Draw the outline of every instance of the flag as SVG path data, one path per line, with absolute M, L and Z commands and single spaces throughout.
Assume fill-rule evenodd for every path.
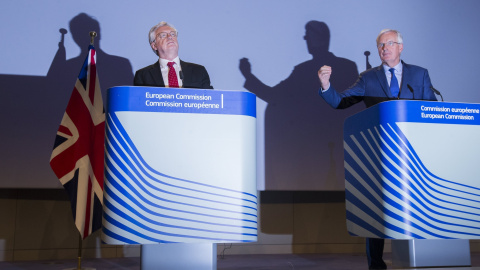
M 96 56 L 94 47 L 90 44 L 88 56 L 82 67 L 76 82 L 56 136 L 54 146 L 50 160 L 50 165 L 54 172 L 69 195 L 74 221 L 83 239 L 101 227 L 102 217 L 104 162 L 104 141 L 105 115 L 100 87 L 96 70 Z

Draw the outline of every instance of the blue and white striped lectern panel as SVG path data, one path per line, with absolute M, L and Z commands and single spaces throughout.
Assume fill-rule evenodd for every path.
M 374 106 L 347 119 L 344 128 L 344 143 L 347 227 L 350 234 L 356 236 L 397 239 L 480 239 L 480 104 L 430 102 L 426 101 L 389 101 Z
M 106 120 L 104 206 L 102 240 L 108 244 L 196 243 L 249 242 L 257 241 L 257 208 L 255 148 L 256 144 L 256 96 L 248 92 L 142 87 L 116 87 L 109 89 Z

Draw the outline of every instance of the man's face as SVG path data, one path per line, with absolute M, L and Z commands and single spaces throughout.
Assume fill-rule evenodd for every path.
M 400 55 L 403 50 L 403 44 L 398 44 L 397 35 L 395 32 L 386 32 L 380 36 L 379 40 L 377 44 L 384 44 L 383 46 L 379 46 L 378 49 L 379 56 L 383 63 L 387 64 L 388 66 L 392 67 L 396 65 L 400 62 Z M 394 42 L 390 47 L 388 44 L 389 42 Z
M 178 51 L 179 47 L 177 37 L 173 37 L 169 34 L 172 32 L 176 32 L 172 27 L 168 26 L 163 26 L 158 28 L 155 32 L 155 37 L 156 35 L 155 41 L 151 43 L 152 48 L 157 51 L 159 56 L 164 59 L 171 60 L 178 56 Z M 163 32 L 168 34 L 164 39 L 160 38 L 159 34 Z

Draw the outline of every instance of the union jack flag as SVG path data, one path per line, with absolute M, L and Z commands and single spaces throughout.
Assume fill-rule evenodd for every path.
M 72 212 L 75 223 L 83 239 L 101 227 L 102 217 L 104 162 L 104 139 L 105 115 L 100 87 L 96 70 L 96 56 L 94 47 L 90 44 L 89 52 L 78 77 L 56 136 L 54 147 L 50 161 L 51 167 L 70 197 Z

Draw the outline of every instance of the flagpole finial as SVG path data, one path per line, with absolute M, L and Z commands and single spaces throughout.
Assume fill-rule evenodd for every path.
M 91 43 L 90 43 L 93 47 L 94 43 L 94 39 L 97 35 L 98 34 L 94 31 L 90 31 L 89 33 L 91 38 Z

